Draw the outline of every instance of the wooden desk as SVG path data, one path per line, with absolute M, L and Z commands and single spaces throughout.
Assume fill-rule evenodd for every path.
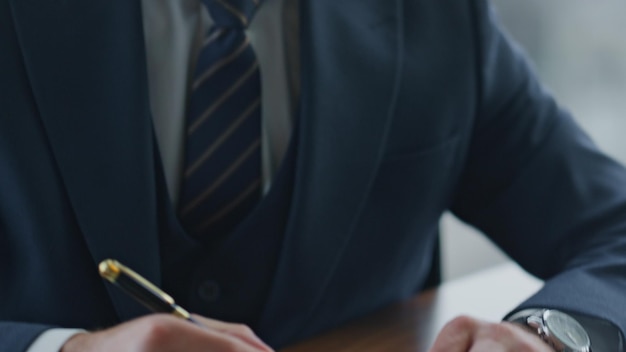
M 514 264 L 508 263 L 445 283 L 436 289 L 425 292 L 410 300 L 402 302 L 329 333 L 282 350 L 281 352 L 386 352 L 390 351 L 401 352 L 426 352 L 445 323 L 459 315 L 464 314 L 492 321 L 498 321 L 510 310 L 541 287 L 541 282 L 525 273 Z

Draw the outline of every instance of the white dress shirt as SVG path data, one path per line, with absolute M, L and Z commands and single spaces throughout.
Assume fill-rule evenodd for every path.
M 199 0 L 142 0 L 143 22 L 147 60 L 149 95 L 155 131 L 163 163 L 169 194 L 174 203 L 178 200 L 184 145 L 185 116 L 190 86 L 194 70 L 195 59 L 204 35 L 213 22 Z M 294 78 L 288 76 L 293 71 L 287 68 L 297 56 L 297 43 L 286 44 L 285 26 L 293 27 L 297 9 L 286 8 L 284 0 L 264 0 L 247 31 L 258 59 L 261 72 L 262 106 L 262 158 L 264 191 L 269 189 L 272 177 L 276 172 L 285 153 L 291 133 L 294 102 L 298 91 L 290 88 Z M 57 352 L 69 338 L 85 330 L 69 329 L 52 329 L 45 332 L 32 343 L 27 352 Z

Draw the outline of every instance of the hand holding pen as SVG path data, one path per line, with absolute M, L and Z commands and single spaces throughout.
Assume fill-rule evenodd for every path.
M 171 297 L 130 269 L 113 260 L 106 260 L 101 263 L 99 267 L 102 276 L 113 283 L 141 303 L 155 312 L 169 314 L 152 314 L 98 332 L 77 334 L 68 340 L 60 352 L 87 351 L 170 351 L 202 352 L 210 351 L 229 352 L 233 351 L 252 352 L 269 352 L 273 350 L 265 344 L 245 325 L 227 323 L 190 314 L 175 303 Z

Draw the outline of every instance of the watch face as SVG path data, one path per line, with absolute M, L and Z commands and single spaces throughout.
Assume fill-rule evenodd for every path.
M 584 328 L 574 319 L 568 315 L 557 311 L 549 310 L 544 313 L 544 322 L 550 333 L 563 343 L 567 347 L 575 351 L 584 351 L 590 346 L 590 340 Z

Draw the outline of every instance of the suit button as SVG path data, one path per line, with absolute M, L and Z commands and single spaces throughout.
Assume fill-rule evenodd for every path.
M 200 283 L 197 290 L 198 295 L 200 299 L 206 302 L 214 302 L 218 300 L 220 295 L 220 287 L 215 281 L 207 280 Z

